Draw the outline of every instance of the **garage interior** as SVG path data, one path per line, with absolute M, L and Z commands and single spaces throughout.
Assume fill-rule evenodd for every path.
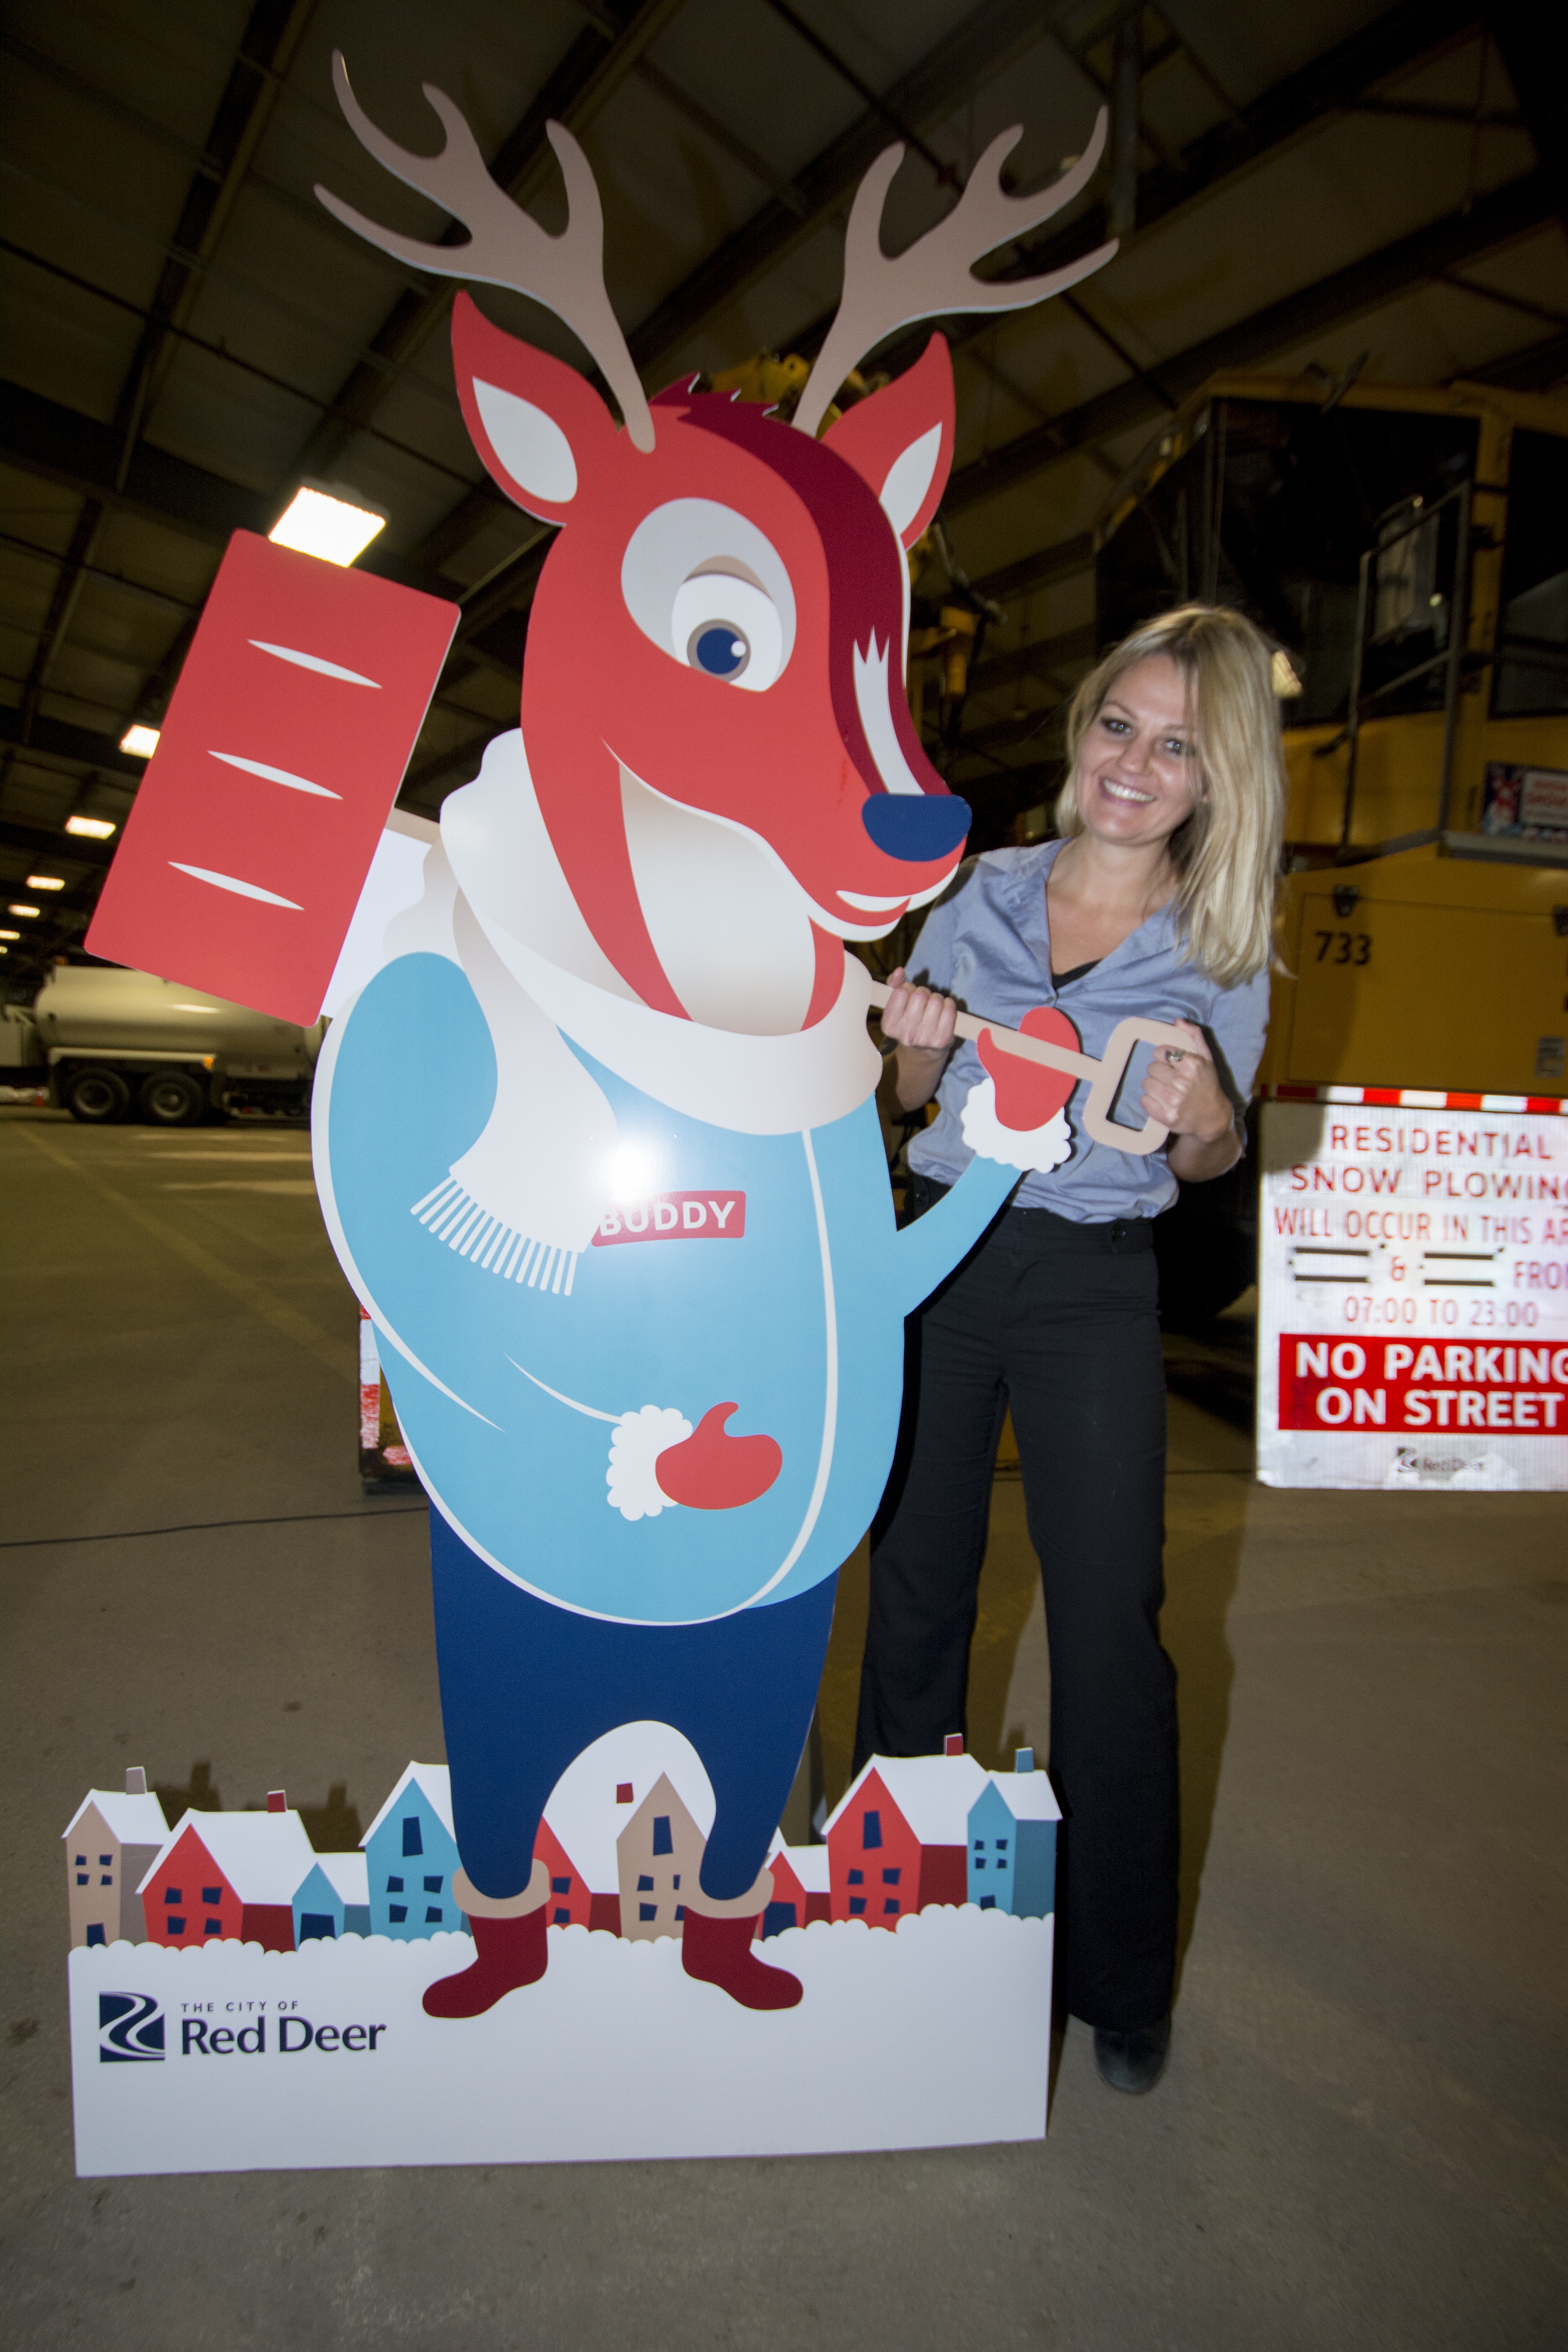
M 275 1787 L 347 1844 L 412 1754 L 440 1756 L 424 1508 L 413 1489 L 363 1492 L 355 1450 L 357 1311 L 321 1229 L 301 1121 L 89 1126 L 17 1100 L 0 1107 L 11 1346 L 5 1519 L 7 2300 L 18 2345 L 337 2347 L 1047 2346 L 1542 2347 L 1561 2340 L 1564 2170 L 1562 1803 L 1565 1521 L 1555 1495 L 1288 1492 L 1254 1479 L 1250 1304 L 1166 1341 L 1172 1402 L 1166 1638 L 1182 1680 L 1184 1828 L 1183 1969 L 1171 2074 L 1152 2100 L 1108 2095 L 1081 2027 L 1065 2034 L 1044 2144 L 858 2158 L 80 2181 L 73 2178 L 58 1838 L 83 1792 L 140 1761 L 167 1803 L 258 1808 Z M 1060 772 L 1059 713 L 1096 654 L 1096 538 L 1183 404 L 1226 370 L 1311 383 L 1325 407 L 1375 383 L 1559 394 L 1568 376 L 1568 177 L 1563 28 L 1531 6 L 1086 1 L 535 0 L 527 9 L 296 0 L 5 11 L 0 571 L 0 996 L 21 1006 L 81 940 L 171 694 L 228 535 L 269 531 L 301 483 L 334 486 L 386 517 L 361 567 L 457 601 L 463 615 L 398 802 L 428 819 L 512 725 L 531 599 L 551 539 L 481 475 L 454 397 L 445 328 L 453 289 L 366 247 L 316 204 L 316 183 L 414 235 L 461 236 L 360 152 L 331 98 L 331 52 L 393 139 L 428 148 L 427 80 L 464 107 L 499 182 L 554 230 L 565 214 L 544 122 L 574 128 L 605 191 L 607 284 L 646 387 L 817 350 L 832 314 L 853 188 L 890 139 L 907 146 L 885 232 L 895 247 L 931 226 L 994 133 L 1022 121 L 1016 184 L 1032 188 L 1083 151 L 1098 105 L 1113 110 L 1109 158 L 1080 204 L 999 266 L 1027 276 L 1120 237 L 1109 268 L 1036 311 L 952 320 L 959 445 L 916 616 L 964 613 L 962 691 L 937 646 L 922 675 L 927 748 L 974 811 L 973 848 L 1033 838 Z M 1016 1474 L 999 1468 L 970 1696 L 973 1750 L 988 1768 L 1048 1738 L 1044 1620 Z M 828 1801 L 847 1778 L 864 1594 L 864 1556 L 846 1574 L 818 1717 Z M 487 288 L 487 315 L 581 369 L 586 355 L 543 309 Z M 868 363 L 895 374 L 921 347 L 906 337 Z

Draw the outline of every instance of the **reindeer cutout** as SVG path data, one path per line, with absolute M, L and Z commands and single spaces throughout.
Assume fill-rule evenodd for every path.
M 623 425 L 577 373 L 495 328 L 459 293 L 452 324 L 458 391 L 477 450 L 509 498 L 559 528 L 532 604 L 518 731 L 489 746 L 479 778 L 447 799 L 419 904 L 393 922 L 381 971 L 332 1028 L 315 1088 L 316 1151 L 322 1203 L 340 1258 L 377 1326 L 402 1427 L 430 1496 L 438 1653 L 462 1885 L 479 1958 L 426 1994 L 432 2015 L 468 2018 L 545 1972 L 547 1876 L 532 1848 L 545 1800 L 576 1755 L 621 1723 L 668 1722 L 695 1745 L 717 1805 L 697 1882 L 685 1892 L 684 1968 L 754 2010 L 793 2006 L 801 1987 L 750 1948 L 772 1885 L 763 1860 L 805 1745 L 830 1624 L 837 1570 L 869 1521 L 889 1466 L 900 1412 L 903 1318 L 967 1252 L 1017 1182 L 1017 1148 L 984 1157 L 916 1227 L 896 1234 L 872 1097 L 880 1065 L 867 1033 L 869 979 L 843 942 L 879 936 L 949 884 L 970 816 L 924 757 L 903 696 L 910 548 L 935 512 L 952 455 L 954 387 L 940 334 L 906 374 L 816 435 L 836 384 L 890 330 L 926 316 L 1032 304 L 1100 265 L 1113 247 L 1043 279 L 979 281 L 971 264 L 1069 202 L 1097 166 L 1104 115 L 1079 164 L 1040 195 L 1008 197 L 996 176 L 1019 132 L 994 141 L 950 215 L 896 260 L 881 254 L 878 223 L 901 150 L 891 147 L 866 177 L 849 221 L 843 303 L 793 423 L 680 383 L 647 401 L 604 291 L 599 196 L 577 142 L 550 125 L 571 204 L 565 232 L 550 237 L 496 189 L 458 109 L 429 89 L 447 143 L 429 160 L 395 148 L 363 114 L 336 58 L 337 94 L 363 146 L 468 226 L 464 247 L 401 237 L 318 191 L 340 221 L 416 268 L 513 288 L 550 305 L 582 338 L 619 405 Z M 1046 1032 L 1014 1047 L 1074 1079 L 1101 1069 Z

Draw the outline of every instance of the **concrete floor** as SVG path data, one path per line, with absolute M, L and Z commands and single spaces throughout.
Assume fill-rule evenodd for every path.
M 397 1496 L 362 1500 L 355 1459 L 354 1309 L 321 1232 L 300 1131 L 83 1129 L 51 1113 L 0 1111 L 8 1304 L 4 1823 L 5 2313 L 18 2351 L 353 2346 L 603 2352 L 816 2346 L 863 2352 L 954 2352 L 974 2347 L 1529 2352 L 1565 2341 L 1563 1699 L 1568 1649 L 1568 1514 L 1549 1496 L 1274 1494 L 1252 1484 L 1243 1378 L 1191 1349 L 1173 1366 L 1167 1637 L 1182 1675 L 1186 1809 L 1185 1954 L 1173 2063 L 1154 2097 L 1132 2102 L 1100 2088 L 1082 2028 L 1066 2037 L 1047 2144 L 908 2156 L 500 2170 L 279 2174 L 77 2183 L 72 2173 L 59 1835 L 84 1790 L 140 1760 L 167 1799 L 214 1790 L 233 1810 L 282 1783 L 330 1843 L 355 1835 L 408 1756 L 441 1753 L 421 1511 Z M 999 1479 L 974 1665 L 972 1743 L 987 1763 L 1047 1733 L 1045 1633 L 1016 1481 Z M 823 1750 L 831 1794 L 847 1768 L 864 1576 L 850 1570 L 823 1692 Z

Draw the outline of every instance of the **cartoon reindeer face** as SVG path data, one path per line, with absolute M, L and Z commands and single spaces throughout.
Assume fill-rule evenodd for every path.
M 1041 196 L 1005 196 L 995 176 L 1019 130 L 992 142 L 953 212 L 896 261 L 881 254 L 878 224 L 901 148 L 889 149 L 862 182 L 848 225 L 844 299 L 791 427 L 752 406 L 676 385 L 647 403 L 602 285 L 602 209 L 585 157 L 561 125 L 548 126 L 570 197 L 568 227 L 552 239 L 496 189 L 460 114 L 438 89 L 425 89 L 448 134 L 441 154 L 420 160 L 392 144 L 363 114 L 335 57 L 337 93 L 356 135 L 391 172 L 445 205 L 471 229 L 468 247 L 423 245 L 378 227 L 321 188 L 320 197 L 343 223 L 416 266 L 526 290 L 568 320 L 593 352 L 623 410 L 626 430 L 577 372 L 489 324 L 465 293 L 454 306 L 453 345 L 458 394 L 477 451 L 499 485 L 526 511 L 562 527 L 534 595 L 522 685 L 521 725 L 540 806 L 567 879 L 598 943 L 647 1003 L 681 1013 L 645 920 L 646 874 L 659 809 L 685 814 L 670 835 L 669 858 L 690 844 L 692 817 L 747 838 L 791 887 L 816 932 L 823 981 L 809 1018 L 832 1001 L 833 939 L 877 937 L 945 886 L 960 857 L 970 815 L 922 754 L 903 691 L 909 583 L 904 556 L 934 515 L 952 457 L 954 393 L 946 343 L 935 335 L 919 363 L 816 436 L 835 390 L 861 355 L 899 326 L 944 311 L 1012 308 L 1041 299 L 1100 266 L 1113 246 L 1044 279 L 978 281 L 969 264 L 1068 203 L 1092 173 L 1106 133 L 1103 115 L 1081 163 Z

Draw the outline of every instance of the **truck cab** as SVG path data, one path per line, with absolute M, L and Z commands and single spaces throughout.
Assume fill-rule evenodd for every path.
M 1330 1087 L 1467 1096 L 1498 1110 L 1555 1107 L 1568 1088 L 1568 402 L 1463 382 L 1440 390 L 1300 376 L 1217 374 L 1176 412 L 1111 495 L 1096 531 L 1097 643 L 1108 648 L 1151 614 L 1193 599 L 1241 608 L 1272 641 L 1289 784 L 1277 971 L 1259 1093 L 1316 1098 Z M 1197 1276 L 1203 1257 L 1231 1269 L 1223 1285 L 1233 1296 L 1251 1188 L 1240 1181 L 1187 1191 L 1171 1220 L 1169 1290 L 1212 1291 Z

